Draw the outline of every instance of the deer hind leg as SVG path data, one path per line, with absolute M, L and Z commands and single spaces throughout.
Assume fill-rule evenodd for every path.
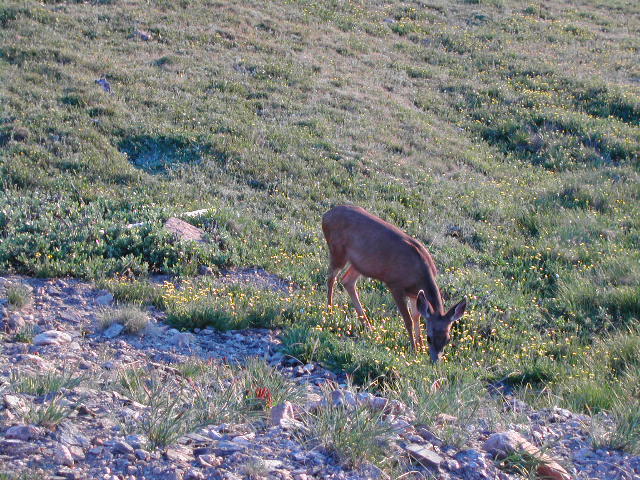
M 404 321 L 405 327 L 408 333 L 413 350 L 416 351 L 416 342 L 413 331 L 414 327 L 413 328 L 414 323 L 411 315 L 408 309 L 407 302 L 407 298 L 405 294 L 404 290 L 391 290 L 394 299 Z
M 424 345 L 422 331 L 420 327 L 420 314 L 417 308 L 417 297 L 410 297 L 411 315 L 412 321 L 413 333 L 415 337 L 417 346 L 418 345 L 421 349 Z
M 359 297 L 356 287 L 356 283 L 361 275 L 351 264 L 342 277 L 341 281 L 349 294 L 356 309 L 358 316 L 367 327 L 371 328 L 371 325 L 365 313 L 361 303 Z
M 330 307 L 332 306 L 333 294 L 337 276 L 346 263 L 346 259 L 345 259 L 343 254 L 334 250 L 330 250 L 330 264 L 327 284 L 328 288 L 327 296 L 328 306 Z

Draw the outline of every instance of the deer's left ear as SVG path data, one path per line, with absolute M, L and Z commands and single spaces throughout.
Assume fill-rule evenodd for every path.
M 434 310 L 430 303 L 427 299 L 425 294 L 423 290 L 420 290 L 417 297 L 416 302 L 417 308 L 419 313 L 425 318 L 427 318 L 433 314 Z
M 458 303 L 447 312 L 446 317 L 450 323 L 453 323 L 461 318 L 466 308 L 467 304 L 466 299 L 464 299 Z

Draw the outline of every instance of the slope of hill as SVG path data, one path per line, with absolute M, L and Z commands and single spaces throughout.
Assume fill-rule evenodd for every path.
M 92 280 L 111 290 L 120 302 L 156 304 L 177 328 L 281 326 L 289 354 L 349 373 L 356 382 L 406 392 L 405 402 L 424 402 L 423 386 L 437 382 L 459 402 L 465 402 L 460 386 L 487 384 L 539 406 L 558 405 L 582 412 L 610 412 L 618 432 L 631 425 L 626 449 L 637 449 L 638 393 L 640 386 L 640 249 L 639 164 L 640 142 L 640 8 L 634 1 L 552 0 L 539 5 L 503 0 L 223 2 L 106 0 L 33 2 L 8 0 L 0 9 L 0 271 L 43 277 L 74 276 Z M 400 319 L 383 284 L 361 281 L 362 299 L 377 327 L 371 332 L 362 331 L 344 294 L 334 312 L 323 309 L 327 256 L 319 225 L 322 212 L 340 202 L 359 204 L 396 224 L 427 245 L 441 271 L 438 281 L 448 305 L 465 295 L 471 308 L 455 328 L 445 363 L 434 369 L 424 355 L 412 356 Z M 257 265 L 295 285 L 288 293 L 217 283 L 197 275 L 203 266 L 207 272 Z M 190 221 L 207 232 L 207 244 L 178 243 L 161 226 L 169 216 L 206 208 Z M 175 274 L 162 286 L 145 280 L 148 274 Z

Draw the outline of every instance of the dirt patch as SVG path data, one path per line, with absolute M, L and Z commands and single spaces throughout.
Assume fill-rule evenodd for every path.
M 296 284 L 277 275 L 268 272 L 260 267 L 247 267 L 243 268 L 237 268 L 221 270 L 220 282 L 224 284 L 240 284 L 247 285 L 269 290 L 287 292 L 299 288 Z

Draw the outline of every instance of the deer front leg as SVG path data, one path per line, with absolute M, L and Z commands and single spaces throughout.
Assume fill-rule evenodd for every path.
M 408 333 L 411 343 L 411 345 L 415 353 L 417 350 L 416 345 L 416 341 L 414 337 L 413 330 L 413 321 L 407 306 L 407 298 L 405 294 L 404 290 L 393 290 L 392 288 L 391 292 L 404 321 L 405 327 Z
M 358 316 L 365 326 L 367 326 L 370 330 L 372 327 L 368 319 L 361 304 L 356 287 L 356 282 L 361 275 L 351 264 L 341 279 L 341 280 L 345 288 L 349 294 L 356 309 Z
M 417 345 L 422 349 L 424 345 L 422 333 L 422 329 L 420 327 L 420 314 L 417 307 L 417 297 L 410 297 L 411 312 L 413 332 L 416 339 Z

